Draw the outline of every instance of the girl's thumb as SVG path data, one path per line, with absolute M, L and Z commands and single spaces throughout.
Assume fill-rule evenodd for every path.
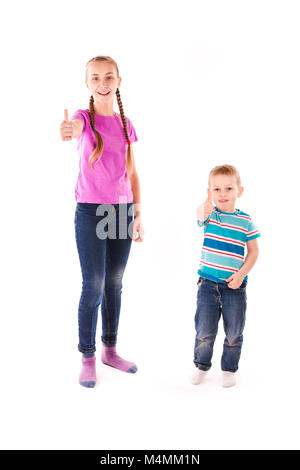
M 64 111 L 64 120 L 67 121 L 68 121 L 68 111 L 66 108 Z

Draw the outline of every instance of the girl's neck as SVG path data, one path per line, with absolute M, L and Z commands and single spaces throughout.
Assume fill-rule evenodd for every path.
M 112 116 L 116 115 L 116 114 L 113 109 L 113 104 L 104 106 L 99 106 L 99 104 L 98 103 L 94 103 L 94 105 L 95 113 L 99 115 L 106 116 Z

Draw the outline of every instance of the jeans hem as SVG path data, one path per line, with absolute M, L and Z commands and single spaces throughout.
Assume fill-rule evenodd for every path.
M 102 342 L 103 346 L 108 347 L 115 347 L 117 343 L 115 342 L 107 342 L 102 340 Z
M 86 354 L 94 353 L 96 350 L 96 348 L 95 347 L 91 349 L 86 349 L 79 346 L 78 345 L 78 349 L 81 353 Z
M 196 363 L 194 361 L 195 366 L 199 369 L 204 371 L 208 371 L 210 368 L 211 367 L 200 365 L 202 364 Z
M 116 336 L 111 338 L 114 338 L 112 339 L 104 339 L 104 338 L 102 335 L 101 340 L 103 345 L 108 347 L 112 347 L 116 346 L 117 342 L 117 340 Z
M 222 366 L 221 370 L 222 368 L 222 371 L 226 372 L 230 372 L 234 373 L 237 372 L 238 369 L 236 368 L 237 369 L 223 368 Z

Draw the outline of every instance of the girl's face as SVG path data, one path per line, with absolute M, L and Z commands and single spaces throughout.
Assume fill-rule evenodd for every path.
M 104 104 L 113 103 L 115 93 L 117 88 L 119 88 L 121 82 L 121 78 L 117 76 L 117 72 L 113 64 L 107 61 L 101 61 L 89 64 L 87 71 L 86 78 L 86 83 L 87 87 L 91 92 L 94 98 L 94 103 Z

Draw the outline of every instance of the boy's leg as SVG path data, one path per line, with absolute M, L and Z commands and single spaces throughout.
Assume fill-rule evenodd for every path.
M 220 316 L 220 307 L 221 299 L 217 283 L 203 278 L 198 282 L 197 303 L 197 307 L 195 317 L 195 322 L 196 334 L 194 350 L 194 364 L 201 370 L 206 371 L 210 369 L 213 352 L 213 348 L 218 328 L 218 323 Z
M 240 357 L 243 340 L 243 332 L 245 323 L 247 299 L 246 294 L 246 283 L 244 283 L 237 289 L 232 289 L 225 285 L 222 289 L 222 314 L 223 318 L 225 335 L 226 335 L 223 347 L 223 353 L 221 361 L 221 367 L 223 371 L 233 372 L 237 372 Z

